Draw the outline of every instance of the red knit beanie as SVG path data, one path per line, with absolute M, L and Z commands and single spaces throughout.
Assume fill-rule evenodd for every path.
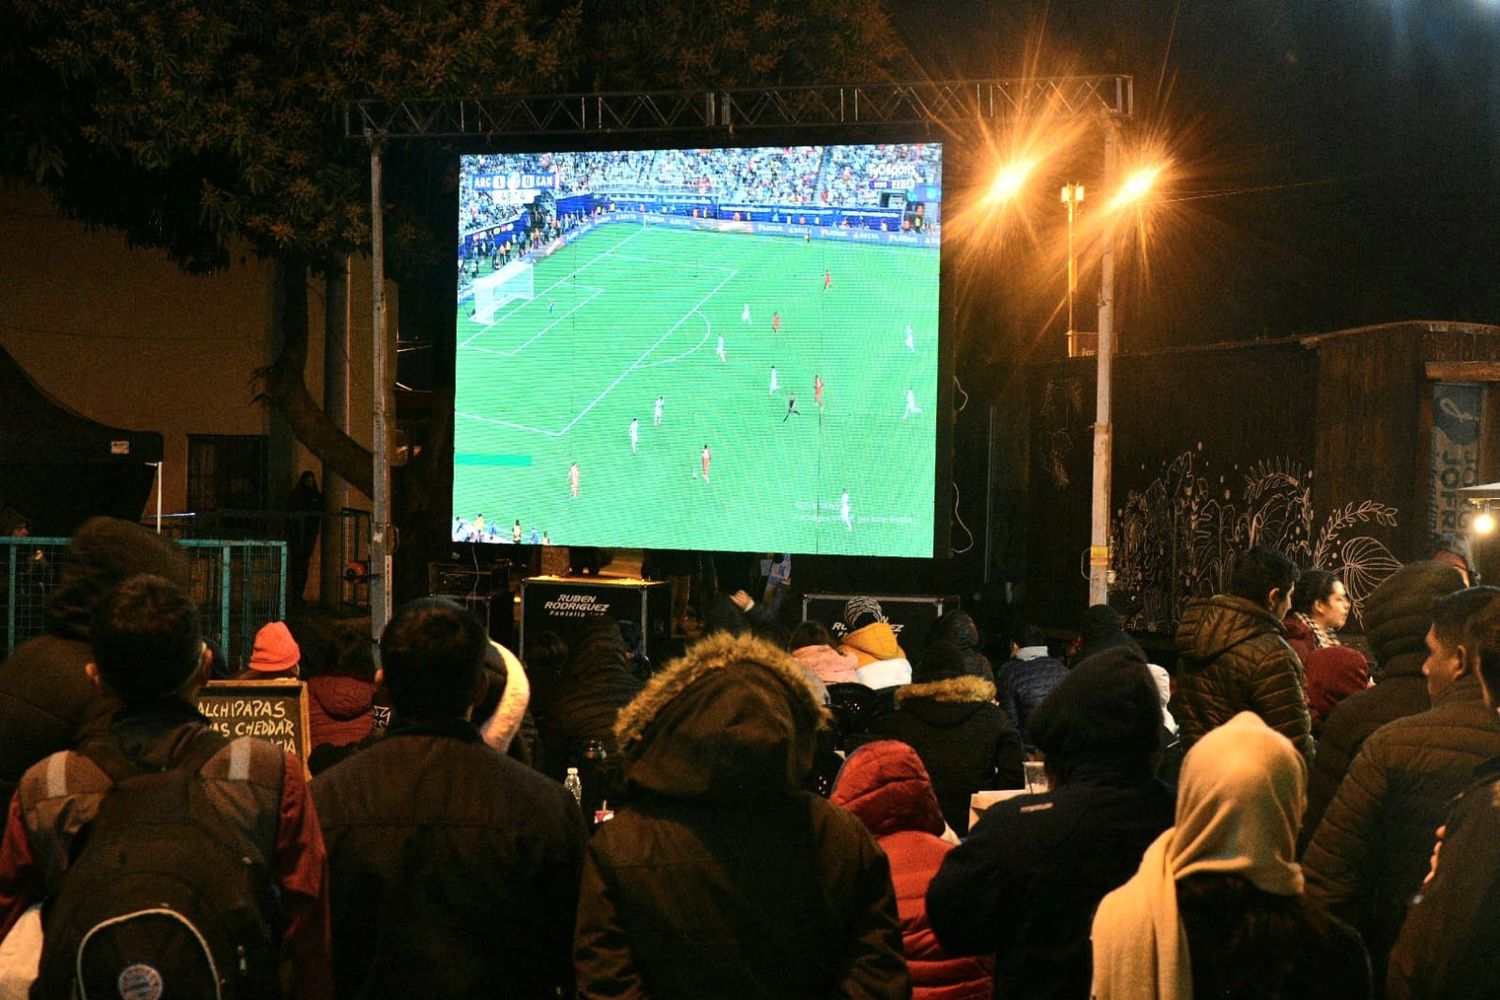
M 253 671 L 265 673 L 275 673 L 287 671 L 298 665 L 300 658 L 300 649 L 284 622 L 276 621 L 266 625 L 257 632 L 249 667 Z

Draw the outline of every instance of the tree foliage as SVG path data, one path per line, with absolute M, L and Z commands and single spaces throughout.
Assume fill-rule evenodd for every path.
M 608 91 L 727 88 L 828 83 L 867 83 L 887 80 L 905 57 L 879 0 L 674 0 L 587 0 L 582 24 L 583 46 L 575 89 Z
M 564 78 L 564 57 L 574 49 L 579 9 L 525 0 L 430 0 L 420 6 L 341 0 L 14 0 L 12 28 L 0 43 L 0 80 L 25 97 L 6 117 L 2 169 L 48 187 L 63 211 L 87 223 L 122 230 L 133 244 L 163 248 L 185 269 L 199 273 L 227 265 L 229 244 L 243 241 L 265 256 L 291 253 L 316 265 L 368 244 L 368 158 L 360 144 L 344 139 L 344 102 L 357 97 L 439 97 L 467 93 L 477 86 L 500 93 L 556 84 Z M 407 232 L 396 203 L 392 234 Z
M 258 398 L 282 412 L 297 438 L 344 479 L 369 494 L 372 480 L 369 452 L 326 419 L 305 384 L 308 333 L 306 281 L 369 245 L 369 148 L 345 137 L 344 112 L 350 100 L 444 98 L 601 89 L 696 89 L 883 79 L 901 52 L 878 0 L 425 0 L 418 4 L 381 0 L 14 0 L 0 7 L 0 86 L 12 98 L 0 113 L 0 174 L 46 187 L 63 213 L 90 225 L 122 231 L 133 246 L 159 248 L 192 274 L 220 270 L 245 245 L 276 264 L 273 324 L 281 331 L 281 354 L 257 374 Z M 451 310 L 453 160 L 449 151 L 429 144 L 406 144 L 389 156 L 385 253 L 389 275 L 402 284 L 402 331 L 436 331 L 444 297 Z M 439 440 L 423 452 L 429 464 L 443 448 Z M 433 478 L 421 470 L 405 478 L 423 485 Z

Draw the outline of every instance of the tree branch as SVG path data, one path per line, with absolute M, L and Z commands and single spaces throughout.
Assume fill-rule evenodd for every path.
M 307 305 L 307 269 L 305 261 L 293 254 L 276 258 L 274 273 L 275 291 L 272 321 L 281 336 L 281 349 L 277 358 L 268 366 L 257 370 L 253 376 L 258 388 L 253 401 L 270 405 L 282 414 L 298 441 L 353 487 L 368 496 L 373 495 L 373 454 L 344 432 L 337 428 L 307 390 L 305 376 L 309 337 Z

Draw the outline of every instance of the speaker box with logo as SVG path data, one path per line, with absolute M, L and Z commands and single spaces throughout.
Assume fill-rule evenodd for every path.
M 648 655 L 656 662 L 665 656 L 670 638 L 671 597 L 669 584 L 632 579 L 589 578 L 585 579 L 544 576 L 522 580 L 521 657 L 525 661 L 527 642 L 539 632 L 552 631 L 571 641 L 589 617 L 601 615 L 616 621 L 627 620 L 637 624 L 645 638 Z
M 878 601 L 900 644 L 910 658 L 925 647 L 928 630 L 943 613 L 960 607 L 957 595 L 901 595 L 806 594 L 803 599 L 802 615 L 804 620 L 817 621 L 827 625 L 839 642 L 848 631 L 843 621 L 844 608 L 848 601 L 857 597 Z

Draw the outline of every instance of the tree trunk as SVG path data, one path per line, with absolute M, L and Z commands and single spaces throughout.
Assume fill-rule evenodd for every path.
M 274 276 L 275 286 L 273 323 L 279 327 L 282 346 L 280 354 L 271 364 L 255 373 L 258 391 L 253 400 L 269 404 L 283 415 L 296 438 L 331 470 L 368 496 L 373 493 L 373 454 L 335 425 L 307 390 L 305 379 L 309 334 L 307 299 L 308 270 L 305 261 L 295 255 L 282 255 L 275 259 Z

